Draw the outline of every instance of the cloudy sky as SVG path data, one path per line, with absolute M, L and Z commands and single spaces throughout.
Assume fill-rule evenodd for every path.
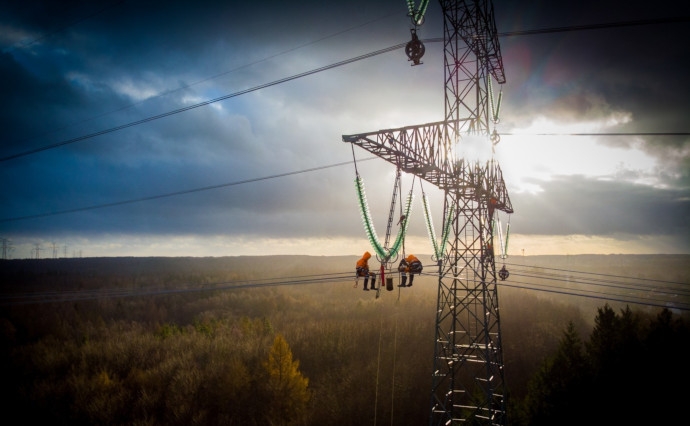
M 402 48 L 372 56 L 368 55 L 410 40 L 406 0 L 298 1 L 82 1 L 28 0 L 0 5 L 0 85 L 2 96 L 0 151 L 0 235 L 13 258 L 58 256 L 212 256 L 271 254 L 349 255 L 371 250 L 360 220 L 356 199 L 352 149 L 341 136 L 443 120 L 443 43 L 427 41 L 423 65 L 411 67 Z M 502 168 L 515 213 L 500 219 L 511 226 L 509 255 L 601 253 L 690 253 L 690 86 L 688 70 L 690 63 L 690 3 L 675 1 L 495 1 L 494 6 L 506 76 L 498 130 L 502 137 L 494 152 Z M 355 154 L 379 236 L 384 237 L 395 171 L 393 166 L 356 147 Z M 432 253 L 423 218 L 421 187 L 416 186 L 407 252 Z M 419 33 L 421 40 L 443 37 L 440 4 L 431 0 Z M 431 199 L 436 231 L 440 235 L 442 198 L 429 183 L 422 188 Z M 412 187 L 411 176 L 403 176 L 404 193 Z

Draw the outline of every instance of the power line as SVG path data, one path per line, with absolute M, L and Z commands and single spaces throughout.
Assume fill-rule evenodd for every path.
M 108 298 L 156 296 L 215 291 L 221 291 L 282 286 L 333 283 L 343 282 L 355 278 L 352 271 L 342 272 L 317 274 L 247 280 L 236 280 L 211 283 L 205 283 L 203 287 L 190 287 L 196 284 L 181 284 L 179 288 L 159 287 L 152 287 L 136 289 L 117 288 L 67 291 L 50 291 L 30 292 L 14 294 L 0 294 L 0 306 L 6 306 L 84 301 Z M 600 291 L 573 289 L 565 289 L 550 285 L 510 280 L 510 282 L 502 281 L 497 284 L 501 286 L 573 296 L 598 299 L 638 305 L 675 309 L 685 311 L 690 311 L 690 306 L 687 302 L 676 303 L 672 306 L 668 306 L 669 301 L 638 297 L 634 297 Z M 424 273 L 420 275 L 435 276 L 435 274 Z M 636 278 L 618 276 L 622 278 L 636 280 Z M 606 276 L 606 274 L 589 273 L 589 274 Z M 395 273 L 389 269 L 388 273 Z
M 690 311 L 690 307 L 673 306 L 669 307 L 665 303 L 655 302 L 642 302 L 638 300 L 632 300 L 619 297 L 580 293 L 575 293 L 571 291 L 560 290 L 554 287 L 550 288 L 543 288 L 548 286 L 531 283 L 517 282 L 517 284 L 523 284 L 521 285 L 514 285 L 502 281 L 497 283 L 499 286 L 508 287 L 553 293 L 564 295 L 598 299 L 618 302 L 622 303 L 640 305 L 658 307 L 675 309 L 685 311 Z
M 609 132 L 565 133 L 526 133 L 528 132 L 513 133 L 507 132 L 509 133 L 500 133 L 501 136 L 574 136 L 689 136 L 690 132 Z
M 690 16 L 682 16 L 680 17 L 672 17 L 655 19 L 637 20 L 621 21 L 605 23 L 554 27 L 541 29 L 505 32 L 498 33 L 498 37 L 505 37 L 518 36 L 564 32 L 601 29 L 646 25 L 675 23 L 690 22 Z
M 523 265 L 511 263 L 506 263 L 506 265 L 518 267 L 530 268 L 534 267 L 547 270 L 551 270 L 570 273 L 573 274 L 581 274 L 601 276 L 615 278 L 640 280 L 660 283 L 672 285 L 688 285 L 688 283 L 670 281 L 644 278 L 635 278 L 612 274 L 608 274 L 589 272 L 569 270 L 568 269 L 552 268 L 539 266 L 527 265 Z
M 366 22 L 328 35 L 283 51 L 245 64 L 224 72 L 210 76 L 186 85 L 173 89 L 165 91 L 149 97 L 141 101 L 132 103 L 117 109 L 105 112 L 77 122 L 30 137 L 20 140 L 27 141 L 43 135 L 49 134 L 59 130 L 63 130 L 79 124 L 83 124 L 108 115 L 125 110 L 152 100 L 158 98 L 183 90 L 190 88 L 194 86 L 229 74 L 258 64 L 317 43 L 385 19 L 394 14 L 389 14 Z
M 135 121 L 53 144 L 44 146 L 0 158 L 0 162 L 6 161 L 18 158 L 63 146 L 138 125 L 225 100 L 275 85 L 283 83 L 351 63 L 403 48 L 408 43 L 401 43 L 396 45 L 353 58 L 284 78 L 210 100 Z M 639 25 L 684 22 L 690 21 L 690 16 L 649 20 L 627 21 L 598 24 L 549 28 L 534 30 L 507 32 L 497 34 L 503 37 L 512 36 L 594 29 Z M 423 39 L 424 42 L 441 42 L 444 38 Z M 683 135 L 688 133 L 679 133 Z
M 189 287 L 193 284 L 183 284 L 178 288 L 154 287 L 135 289 L 122 288 L 64 291 L 47 291 L 0 295 L 0 306 L 20 305 L 44 303 L 72 302 L 76 301 L 95 300 L 105 298 L 112 298 L 142 296 L 152 296 L 241 289 L 280 286 L 315 284 L 343 281 L 354 277 L 354 272 L 341 272 L 337 273 L 306 275 L 289 277 L 246 280 L 237 280 L 212 283 L 207 283 L 202 287 Z
M 643 278 L 636 278 L 619 275 L 578 271 L 563 269 L 543 267 L 535 265 L 520 265 L 507 263 L 509 266 L 518 268 L 517 272 L 511 270 L 510 277 L 521 277 L 531 282 L 517 282 L 521 284 L 530 285 L 529 289 L 623 302 L 665 307 L 672 303 L 672 307 L 684 310 L 690 310 L 690 283 Z M 568 288 L 545 284 L 544 282 L 560 282 L 568 284 Z M 524 274 L 520 268 L 529 272 Z M 549 271 L 558 271 L 556 272 L 542 272 L 542 270 Z M 603 290 L 598 292 L 594 288 Z M 512 278 L 510 282 L 516 282 Z M 674 299 L 679 297 L 680 301 Z
M 663 291 L 657 292 L 658 295 L 667 294 L 672 297 L 665 299 L 655 298 L 647 294 L 640 295 L 622 294 L 616 292 L 606 291 L 598 291 L 590 289 L 578 288 L 568 288 L 531 281 L 530 282 L 516 281 L 512 278 L 506 281 L 500 281 L 496 283 L 501 286 L 553 293 L 570 296 L 574 296 L 621 302 L 642 305 L 660 307 L 670 307 L 681 310 L 690 311 L 690 303 L 686 301 L 679 302 L 671 299 L 678 293 Z M 540 278 L 546 281 L 556 281 L 568 282 L 568 277 L 561 277 L 553 276 L 549 278 Z M 589 285 L 607 288 L 606 284 L 594 283 L 589 283 Z M 509 277 L 520 276 L 522 275 L 511 272 Z M 616 287 L 617 290 L 624 290 L 624 288 Z M 683 300 L 688 300 L 687 296 Z
M 553 281 L 561 281 L 570 284 L 580 284 L 582 285 L 607 287 L 621 290 L 644 291 L 648 292 L 652 291 L 658 294 L 678 295 L 680 292 L 682 296 L 690 297 L 690 289 L 670 289 L 667 291 L 658 289 L 654 287 L 645 287 L 638 284 L 615 282 L 610 282 L 603 280 L 586 281 L 568 276 L 560 276 L 557 274 L 530 274 L 511 272 L 512 275 L 528 278 L 543 279 Z
M 397 45 L 372 52 L 360 56 L 308 71 L 243 90 L 226 95 L 217 98 L 174 110 L 103 130 L 49 145 L 32 149 L 19 153 L 0 158 L 0 162 L 6 161 L 18 158 L 74 143 L 145 123 L 198 108 L 262 89 L 297 79 L 365 59 L 396 50 L 406 45 L 406 43 L 402 43 Z
M 197 188 L 138 198 L 102 204 L 50 212 L 0 219 L 0 223 L 10 222 L 65 214 L 85 211 L 117 206 L 139 202 L 146 201 L 204 191 L 243 184 L 278 178 L 305 173 L 352 164 L 352 160 L 338 163 L 295 171 L 255 178 Z M 369 161 L 378 157 L 370 157 L 357 161 Z
M 573 280 L 566 277 L 558 277 L 557 275 L 545 276 L 538 276 L 511 272 L 511 276 L 515 276 L 549 281 L 558 281 L 570 284 L 575 284 L 608 288 L 619 290 L 651 292 L 653 290 L 649 289 L 640 288 L 633 286 L 619 286 L 608 284 Z M 653 292 L 658 296 L 666 295 L 673 297 L 680 295 L 685 297 L 688 300 L 690 300 L 690 293 L 685 292 L 673 291 L 657 290 Z M 575 289 L 571 287 L 571 291 L 585 292 L 589 294 L 608 294 L 605 292 L 598 292 L 593 290 L 581 288 Z M 648 299 L 651 299 L 651 297 L 644 295 L 635 296 L 628 294 L 628 297 L 636 297 Z M 532 283 L 535 285 L 544 285 L 542 284 Z

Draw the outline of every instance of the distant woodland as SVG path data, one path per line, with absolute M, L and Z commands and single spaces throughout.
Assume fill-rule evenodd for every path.
M 354 283 L 355 256 L 330 257 L 294 256 L 238 257 L 207 258 L 112 258 L 0 260 L 0 346 L 4 424 L 94 425 L 417 425 L 429 423 L 437 278 L 427 273 L 415 279 L 413 287 L 382 291 L 379 298 Z M 499 293 L 509 424 L 517 425 L 677 424 L 686 420 L 687 383 L 690 378 L 690 324 L 687 311 L 647 306 L 499 285 Z M 690 285 L 690 256 L 535 256 L 509 260 L 535 270 L 546 267 L 678 282 Z M 351 272 L 354 276 L 335 281 L 324 279 L 332 274 Z M 283 285 L 250 285 L 271 277 Z M 555 282 L 553 286 L 566 290 L 572 283 Z

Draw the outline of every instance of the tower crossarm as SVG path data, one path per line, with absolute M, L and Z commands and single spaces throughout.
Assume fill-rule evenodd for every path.
M 512 207 L 498 162 L 493 160 L 482 163 L 474 161 L 456 160 L 453 148 L 455 137 L 449 136 L 457 134 L 455 129 L 459 128 L 459 122 L 449 123 L 443 121 L 420 125 L 342 136 L 342 141 L 354 144 L 389 162 L 404 172 L 412 174 L 427 181 L 443 190 L 451 190 L 460 194 L 463 198 L 488 202 L 493 199 L 495 209 L 513 213 Z
M 453 175 L 450 133 L 446 122 L 437 122 L 394 129 L 389 129 L 372 132 L 342 136 L 342 141 L 352 143 L 395 165 L 403 171 L 417 176 L 441 188 L 446 188 L 457 185 L 456 180 Z

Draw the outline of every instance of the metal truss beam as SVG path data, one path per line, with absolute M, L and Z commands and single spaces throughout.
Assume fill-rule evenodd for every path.
M 513 210 L 498 162 L 491 160 L 482 165 L 462 160 L 456 161 L 452 146 L 455 139 L 451 134 L 456 134 L 462 122 L 458 121 L 453 123 L 439 122 L 374 132 L 342 136 L 342 140 L 357 145 L 394 165 L 402 171 L 418 176 L 441 189 L 458 191 L 467 198 L 480 198 L 487 202 L 492 198 L 497 201 L 496 209 L 512 214 Z

